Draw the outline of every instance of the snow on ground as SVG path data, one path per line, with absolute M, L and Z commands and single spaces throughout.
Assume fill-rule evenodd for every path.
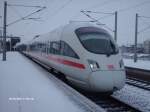
M 128 67 L 137 68 L 146 70 L 150 70 L 150 61 L 140 60 L 138 60 L 135 64 L 133 59 L 123 59 L 125 66 Z
M 149 57 L 150 55 L 150 54 L 148 54 L 139 53 L 138 52 L 137 57 L 141 58 L 139 57 Z M 123 53 L 123 56 L 132 57 L 134 56 L 134 53 Z
M 122 101 L 126 102 L 126 103 L 131 105 L 139 109 L 143 112 L 150 112 L 150 92 L 142 89 L 136 88 L 138 87 L 131 86 L 126 84 L 124 88 L 121 90 L 114 93 L 113 96 Z
M 82 109 L 72 101 L 60 90 L 58 86 L 54 84 L 55 83 L 48 78 L 49 73 L 45 71 L 37 65 L 32 62 L 20 54 L 16 52 L 8 52 L 7 55 L 7 61 L 1 61 L 0 59 L 0 112 L 78 112 L 85 111 Z M 2 59 L 2 55 L 0 55 L 1 60 Z

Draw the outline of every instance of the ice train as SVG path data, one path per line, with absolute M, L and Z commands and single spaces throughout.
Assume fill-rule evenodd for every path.
M 104 29 L 89 23 L 73 22 L 66 25 L 60 27 L 46 34 L 37 36 L 27 44 L 27 49 L 24 53 L 29 56 L 64 74 L 67 80 L 77 86 L 85 89 L 90 91 L 99 92 L 113 92 L 113 91 L 121 89 L 125 84 L 126 74 L 125 76 L 125 71 L 123 63 L 122 58 L 117 45 L 110 34 Z

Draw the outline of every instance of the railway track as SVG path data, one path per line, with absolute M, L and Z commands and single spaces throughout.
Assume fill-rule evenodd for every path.
M 142 80 L 137 78 L 131 77 L 127 77 L 126 83 L 130 85 L 132 85 L 143 89 L 148 90 L 150 91 L 150 82 Z
M 63 79 L 65 78 L 60 76 L 62 75 L 58 75 L 58 74 L 55 70 L 51 70 L 51 68 L 49 68 L 45 65 L 41 63 L 36 60 L 34 60 L 29 57 L 27 57 L 36 63 L 49 72 L 53 74 L 58 78 L 69 85 L 75 89 L 79 92 L 86 97 L 91 100 L 99 106 L 103 108 L 108 112 L 141 112 L 135 108 L 130 106 L 131 105 L 125 104 L 125 103 L 118 100 L 114 98 L 112 97 L 114 96 L 110 96 L 97 93 L 93 93 L 87 92 L 83 90 L 77 88 L 73 86 L 65 79 Z
M 136 108 L 130 106 L 130 105 L 125 104 L 125 103 L 120 101 L 116 99 L 112 96 L 97 94 L 99 93 L 94 93 L 82 92 L 82 94 L 94 102 L 98 105 L 103 108 L 108 112 L 140 112 L 139 110 L 135 109 Z

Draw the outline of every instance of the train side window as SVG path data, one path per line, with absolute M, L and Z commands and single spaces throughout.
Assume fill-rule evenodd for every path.
M 42 42 L 41 52 L 42 51 L 44 54 L 46 52 L 45 43 Z
M 47 53 L 47 49 L 46 42 L 44 42 L 44 53 Z
M 49 47 L 49 52 L 51 55 L 52 51 L 52 42 L 48 43 L 50 44 Z
M 50 45 L 51 45 L 49 40 L 48 45 L 48 54 L 51 53 L 51 50 L 50 47 L 51 49 Z
M 42 46 L 43 46 L 41 42 L 39 42 L 39 51 L 42 52 Z
M 60 42 L 58 41 L 54 41 L 52 42 L 51 43 L 51 47 L 50 47 L 52 55 L 53 54 L 60 54 Z
M 62 55 L 74 58 L 79 59 L 79 57 L 75 52 L 66 42 L 62 41 L 61 42 L 61 53 Z
M 49 42 L 46 42 L 46 54 L 50 53 L 49 52 Z
M 35 52 L 36 50 L 36 44 L 34 43 L 32 43 L 30 48 L 32 49 L 30 50 Z

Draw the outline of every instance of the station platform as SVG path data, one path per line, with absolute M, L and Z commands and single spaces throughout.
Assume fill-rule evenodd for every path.
M 141 80 L 146 81 L 148 81 L 149 83 L 150 79 L 150 61 L 146 60 L 137 60 L 137 62 L 133 62 L 135 61 L 132 59 L 123 59 L 125 67 L 125 71 L 126 69 L 127 76 Z
M 0 54 L 0 112 L 103 112 L 104 110 L 87 99 L 83 96 L 76 92 L 71 88 L 69 86 L 65 88 L 66 84 L 62 82 L 61 82 L 49 73 L 39 66 L 21 54 L 17 52 L 8 52 L 7 55 L 7 59 L 6 61 L 2 61 L 2 54 Z
M 124 63 L 126 67 L 135 68 L 139 69 L 146 70 L 150 71 L 150 61 L 146 60 L 139 60 L 136 62 L 135 63 L 133 59 L 123 59 Z

